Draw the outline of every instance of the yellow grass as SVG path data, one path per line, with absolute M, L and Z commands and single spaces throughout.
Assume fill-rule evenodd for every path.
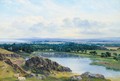
M 74 73 L 68 72 L 62 72 L 52 71 L 52 75 L 51 76 L 58 78 L 62 78 L 63 77 L 67 78 L 75 75 L 79 75 Z
M 104 47 L 110 50 L 116 50 L 120 47 Z
M 8 65 L 2 61 L 0 61 L 0 79 L 3 78 L 9 77 L 13 77 L 14 73 L 13 69 Z
M 120 81 L 120 77 L 110 77 L 107 79 L 110 79 L 112 81 Z
M 15 53 L 1 48 L 0 49 L 0 54 L 13 54 Z

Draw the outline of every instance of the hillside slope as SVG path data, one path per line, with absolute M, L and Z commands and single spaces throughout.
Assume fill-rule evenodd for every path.
M 0 54 L 13 54 L 15 53 L 1 48 L 0 49 Z

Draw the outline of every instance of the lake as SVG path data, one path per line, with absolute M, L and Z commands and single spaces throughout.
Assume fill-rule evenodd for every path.
M 34 54 L 38 56 L 43 56 L 48 58 L 52 60 L 57 62 L 62 65 L 68 67 L 72 70 L 73 73 L 76 73 L 81 74 L 85 72 L 97 73 L 102 74 L 106 77 L 120 77 L 120 71 L 116 71 L 108 69 L 104 68 L 106 67 L 94 65 L 90 65 L 91 62 L 92 64 L 92 60 L 89 58 L 84 57 L 86 58 L 84 58 L 77 55 L 62 53 L 43 53 L 45 52 L 41 53 L 37 52 L 37 53 Z

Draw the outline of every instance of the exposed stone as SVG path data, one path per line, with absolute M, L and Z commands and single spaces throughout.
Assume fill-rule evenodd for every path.
M 32 73 L 30 74 L 26 77 L 33 78 L 31 77 L 36 77 L 36 74 Z
M 59 65 L 57 62 L 52 61 L 49 59 L 41 57 L 34 57 L 30 58 L 30 59 L 26 61 L 25 66 L 30 69 L 33 71 L 31 72 L 40 73 L 44 73 L 46 70 L 46 72 L 50 72 L 52 70 L 63 72 L 71 72 L 70 68 Z
M 71 79 L 69 80 L 74 81 L 82 81 L 82 77 L 80 75 L 76 75 L 69 78 Z
M 42 75 L 35 77 L 40 80 L 42 80 L 46 78 L 46 76 Z
M 0 52 L 0 56 L 7 57 L 19 58 L 20 56 L 21 55 L 15 54 L 1 54 Z
M 104 75 L 99 74 L 95 74 L 88 72 L 86 72 L 81 75 L 82 77 L 93 78 L 98 78 L 105 79 Z
M 27 79 L 24 77 L 18 77 L 18 80 L 21 81 L 25 81 Z

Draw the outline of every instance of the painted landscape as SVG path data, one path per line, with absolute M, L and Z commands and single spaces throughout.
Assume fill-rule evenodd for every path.
M 120 26 L 120 0 L 0 0 L 0 81 L 120 81 Z

